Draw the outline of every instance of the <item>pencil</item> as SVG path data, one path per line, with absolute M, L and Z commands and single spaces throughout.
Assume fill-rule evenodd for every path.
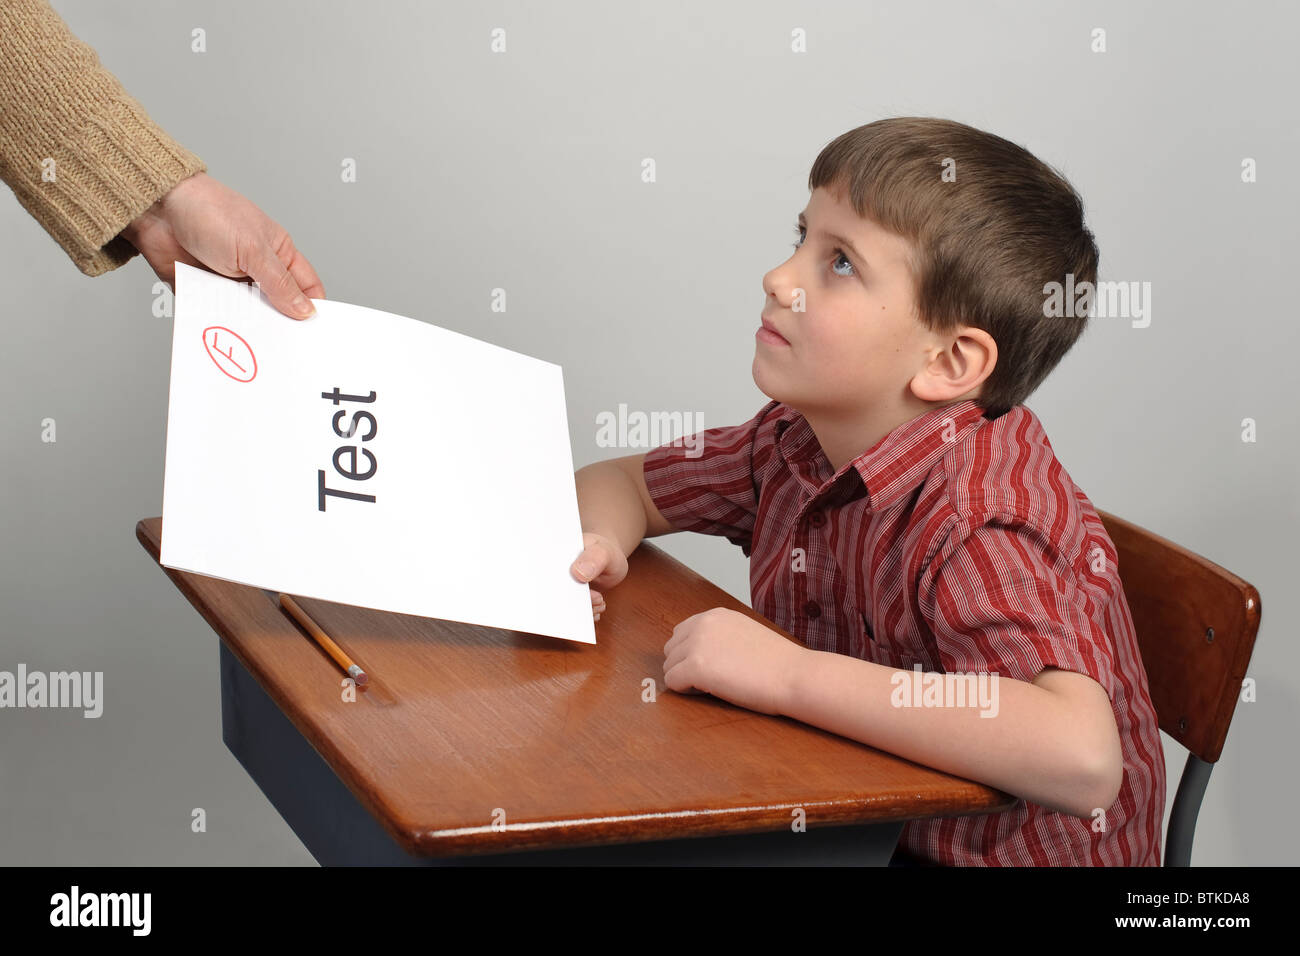
M 306 613 L 291 596 L 280 592 L 278 597 L 281 607 L 288 611 L 345 671 L 360 686 L 368 683 L 368 676 Z

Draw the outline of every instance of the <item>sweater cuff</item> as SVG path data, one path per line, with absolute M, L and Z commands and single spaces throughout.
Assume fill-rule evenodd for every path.
M 118 233 L 180 181 L 207 168 L 201 160 L 165 134 L 130 95 L 108 100 L 99 111 L 83 116 L 81 126 L 70 132 L 64 141 L 51 144 L 51 153 L 56 159 L 56 182 L 33 181 L 34 199 L 46 207 L 47 216 L 38 216 L 77 266 L 87 276 L 97 276 L 127 263 L 138 251 Z

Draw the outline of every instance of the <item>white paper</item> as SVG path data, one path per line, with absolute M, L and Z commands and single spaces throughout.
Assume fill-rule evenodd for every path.
M 174 331 L 166 442 L 161 553 L 162 565 L 291 594 L 373 608 L 595 643 L 589 588 L 568 572 L 582 545 L 561 367 L 417 320 L 331 300 L 313 300 L 318 313 L 302 322 L 281 314 L 252 286 L 177 262 Z M 357 399 L 322 398 L 336 391 Z

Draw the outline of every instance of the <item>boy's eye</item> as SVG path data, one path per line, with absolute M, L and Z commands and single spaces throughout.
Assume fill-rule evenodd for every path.
M 836 275 L 847 277 L 853 275 L 853 267 L 851 262 L 840 248 L 835 248 L 834 250 L 836 257 L 833 263 L 832 268 Z M 795 226 L 797 241 L 793 244 L 793 248 L 797 249 L 802 245 L 805 238 L 805 231 L 803 226 Z M 849 271 L 843 272 L 835 270 L 834 264 L 842 260 Z

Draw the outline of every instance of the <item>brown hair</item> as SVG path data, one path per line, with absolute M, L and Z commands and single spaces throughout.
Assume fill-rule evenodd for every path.
M 1086 315 L 1046 318 L 1044 284 L 1051 281 L 1095 282 L 1099 255 L 1092 232 L 1084 225 L 1081 198 L 1064 177 L 1023 148 L 1001 137 L 946 119 L 899 116 L 870 123 L 841 134 L 820 152 L 809 175 L 809 189 L 845 190 L 856 213 L 912 241 L 911 265 L 920 320 L 932 331 L 945 333 L 965 324 L 988 332 L 998 345 L 998 360 L 976 397 L 988 418 L 995 418 L 1026 399 L 1073 345 L 1085 327 Z M 955 181 L 944 181 L 940 174 L 955 163 Z

